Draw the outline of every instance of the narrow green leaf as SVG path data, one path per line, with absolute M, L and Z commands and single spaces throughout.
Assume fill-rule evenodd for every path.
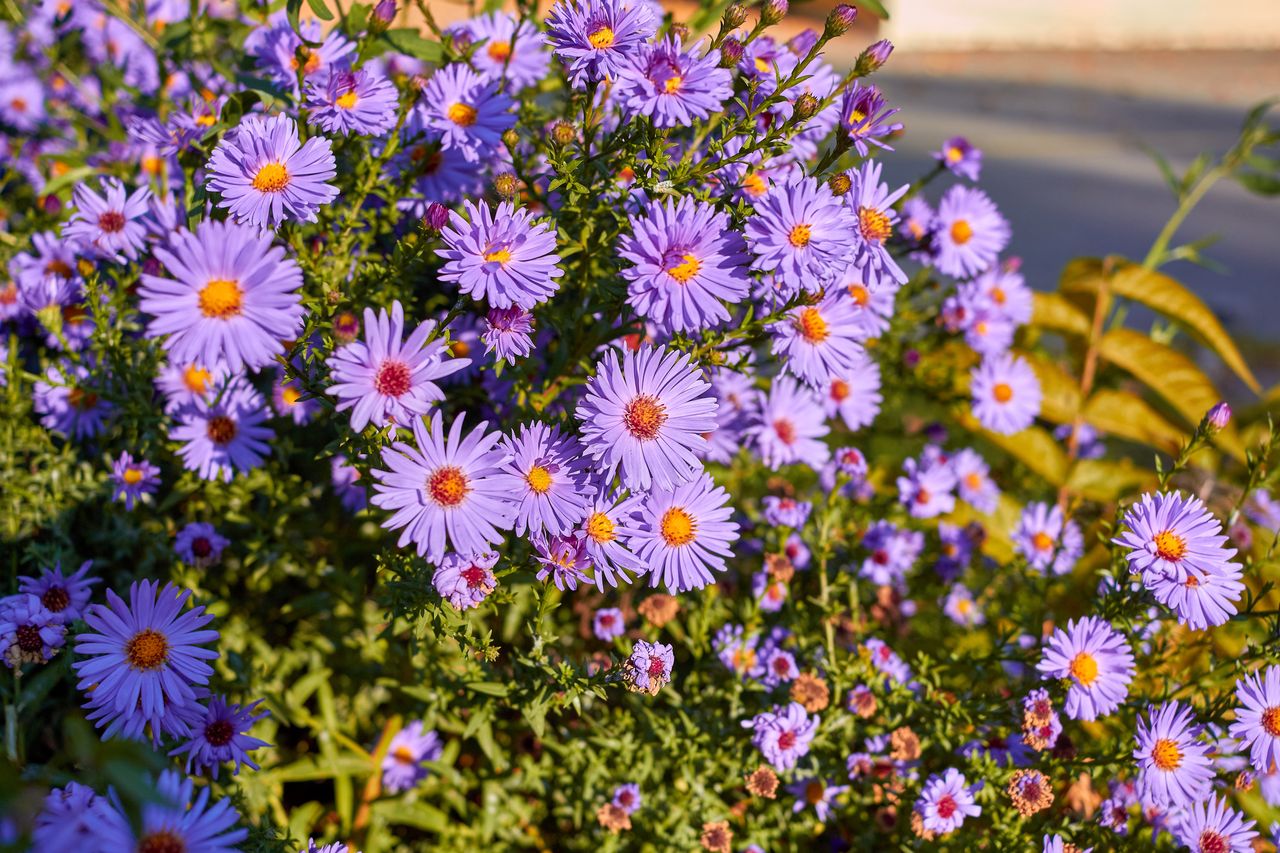
M 334 15 L 327 7 L 324 0 L 307 0 L 308 6 L 316 17 L 323 21 L 330 21 L 334 19 Z

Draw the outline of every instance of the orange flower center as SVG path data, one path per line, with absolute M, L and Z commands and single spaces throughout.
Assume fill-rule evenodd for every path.
M 860 207 L 858 211 L 860 233 L 868 242 L 883 243 L 892 235 L 892 228 L 890 217 L 882 211 L 867 207 Z
M 1008 383 L 997 383 L 993 389 L 993 396 L 996 401 L 1000 403 L 1007 403 L 1013 398 L 1013 389 Z
M 1187 551 L 1187 544 L 1182 537 L 1170 530 L 1166 530 L 1157 534 L 1154 538 L 1154 543 L 1157 555 L 1165 560 L 1173 562 L 1180 561 Z
M 463 127 L 468 127 L 475 124 L 477 117 L 477 110 L 473 107 L 460 101 L 451 105 L 448 109 L 446 115 L 448 119 L 457 125 Z
M 1156 741 L 1151 750 L 1151 758 L 1156 767 L 1165 771 L 1173 770 L 1179 767 L 1182 761 L 1182 754 L 1176 742 L 1171 739 L 1163 738 Z
M 199 293 L 197 302 L 204 317 L 225 320 L 241 314 L 243 292 L 236 280 L 215 279 L 208 282 Z
M 252 185 L 257 191 L 270 193 L 282 191 L 289 185 L 290 175 L 283 164 L 276 162 L 270 162 L 261 167 L 252 180 Z
M 863 284 L 852 284 L 847 289 L 849 294 L 853 301 L 861 307 L 865 307 L 870 302 L 870 293 L 868 288 Z
M 491 59 L 497 62 L 505 62 L 512 52 L 512 47 L 510 43 L 506 42 L 491 42 L 487 48 L 487 53 Z
M 1035 548 L 1040 551 L 1047 551 L 1052 549 L 1054 545 L 1054 539 L 1043 531 L 1039 531 L 1033 536 L 1032 541 Z
M 1261 725 L 1267 733 L 1274 737 L 1280 737 L 1280 706 L 1274 706 L 1266 709 L 1261 716 Z
M 587 521 L 586 530 L 588 536 L 598 543 L 605 543 L 616 539 L 615 526 L 604 512 L 593 512 Z
M 144 670 L 151 670 L 159 667 L 167 660 L 168 650 L 168 643 L 164 635 L 152 629 L 147 628 L 133 636 L 128 642 L 125 649 L 127 659 L 135 669 Z
M 792 246 L 798 248 L 804 248 L 810 243 L 812 235 L 811 228 L 808 224 L 800 224 L 793 227 L 789 232 L 788 239 Z
M 185 385 L 191 392 L 198 394 L 202 394 L 206 393 L 208 385 L 212 378 L 210 372 L 194 364 L 192 364 L 184 369 L 182 378 Z
M 660 532 L 664 540 L 669 546 L 676 547 L 687 545 L 695 539 L 696 533 L 696 523 L 690 514 L 682 508 L 672 507 L 664 513 L 660 522 Z
M 652 396 L 640 395 L 631 400 L 626 406 L 623 413 L 623 423 L 631 435 L 641 440 L 651 440 L 657 437 L 661 427 L 668 417 L 661 402 Z
M 435 470 L 428 479 L 427 488 L 428 493 L 432 500 L 442 507 L 454 507 L 462 502 L 468 490 L 468 480 L 459 468 L 452 466 L 444 466 Z
M 972 228 L 966 220 L 958 219 L 951 226 L 950 231 L 950 235 L 953 242 L 958 245 L 964 245 L 972 238 L 973 234 Z
M 742 189 L 749 195 L 753 197 L 760 197 L 767 191 L 767 187 L 762 177 L 757 173 L 752 173 L 743 178 Z
M 143 471 L 137 468 L 131 467 L 125 470 L 122 477 L 123 481 L 129 485 L 135 485 L 142 481 L 144 476 Z
M 847 382 L 841 379 L 836 379 L 831 382 L 830 393 L 832 400 L 839 402 L 844 401 L 850 395 L 850 388 Z
M 1098 678 L 1098 662 L 1090 653 L 1082 651 L 1073 658 L 1070 664 L 1070 674 L 1074 677 L 1085 687 L 1090 687 Z
M 166 829 L 153 833 L 149 833 L 141 838 L 136 849 L 136 853 L 186 853 L 186 845 L 182 838 Z
M 829 336 L 828 325 L 819 310 L 813 307 L 807 307 L 802 310 L 796 322 L 796 328 L 807 343 L 816 344 L 823 343 Z

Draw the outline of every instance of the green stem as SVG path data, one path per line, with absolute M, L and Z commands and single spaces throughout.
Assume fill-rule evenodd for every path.
M 1220 164 L 1204 174 L 1182 198 L 1179 205 L 1158 235 L 1142 264 L 1145 269 L 1154 270 L 1164 262 L 1168 251 L 1168 246 L 1174 235 L 1185 219 L 1214 183 L 1227 174 L 1228 169 Z

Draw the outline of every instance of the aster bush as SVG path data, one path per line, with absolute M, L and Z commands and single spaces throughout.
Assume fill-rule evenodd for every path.
M 893 45 L 869 44 L 851 65 L 825 58 L 858 11 L 837 5 L 820 31 L 777 37 L 788 4 L 702 4 L 685 20 L 646 0 L 562 0 L 547 10 L 493 3 L 442 29 L 426 4 L 171 2 L 11 2 L 0 10 L 0 375 L 0 850 L 105 853 L 489 850 L 1252 850 L 1280 814 L 1280 610 L 1274 404 L 1213 312 L 1171 276 L 1178 263 L 1203 262 L 1208 239 L 1176 243 L 1188 212 L 1223 177 L 1276 195 L 1279 134 L 1262 106 L 1247 116 L 1237 144 L 1178 173 L 1162 161 L 1174 212 L 1145 258 L 1082 257 L 1033 290 L 1008 252 L 1014 229 L 981 186 L 981 139 L 946 138 L 912 184 L 893 186 L 881 169 L 912 114 L 874 84 Z

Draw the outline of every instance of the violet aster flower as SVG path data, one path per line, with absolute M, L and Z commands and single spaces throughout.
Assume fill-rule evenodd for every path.
M 1213 790 L 1214 770 L 1209 755 L 1210 745 L 1198 739 L 1202 728 L 1196 725 L 1191 709 L 1177 701 L 1148 709 L 1147 719 L 1139 718 L 1135 737 L 1137 745 L 1133 755 L 1138 765 L 1137 791 L 1143 805 L 1160 807 L 1185 806 L 1208 799 Z
M 24 664 L 38 664 L 46 662 L 64 645 L 66 629 L 59 617 L 44 607 L 40 598 L 32 594 L 20 593 L 0 599 L 0 657 L 10 669 L 18 669 Z
M 45 428 L 75 439 L 91 438 L 101 433 L 115 413 L 114 405 L 103 399 L 89 387 L 90 371 L 85 365 L 63 362 L 49 366 L 44 378 L 36 381 L 33 391 L 33 406 Z
M 903 684 L 910 683 L 912 676 L 912 669 L 888 645 L 878 638 L 869 638 L 863 645 L 871 655 L 871 663 L 876 670 L 895 682 Z
M 1206 801 L 1201 800 L 1191 803 L 1172 828 L 1172 832 L 1178 843 L 1195 853 L 1250 853 L 1255 849 L 1252 843 L 1258 834 L 1254 829 L 1255 822 L 1227 806 L 1225 801 L 1212 796 Z
M 82 563 L 78 570 L 66 576 L 62 574 L 60 560 L 51 568 L 44 568 L 38 578 L 23 576 L 18 577 L 20 592 L 38 597 L 44 608 L 54 615 L 58 622 L 67 626 L 82 616 L 90 598 L 93 585 L 99 583 L 102 579 L 86 577 L 93 561 L 89 560 Z
M 851 173 L 852 185 L 849 192 L 842 197 L 848 207 L 854 214 L 856 222 L 855 235 L 861 239 L 856 240 L 850 263 L 861 271 L 871 284 L 906 284 L 907 277 L 886 247 L 886 242 L 893 236 L 899 215 L 892 207 L 909 189 L 908 184 L 892 190 L 880 180 L 881 164 L 876 161 L 867 161 L 857 170 Z
M 658 486 L 645 495 L 639 515 L 640 527 L 631 535 L 630 545 L 641 562 L 650 569 L 652 587 L 661 582 L 673 593 L 702 588 L 714 580 L 713 571 L 725 571 L 725 559 L 734 555 L 729 546 L 739 538 L 738 524 L 732 521 L 733 508 L 728 505 L 730 495 L 721 487 L 716 486 L 709 474 L 704 473 L 692 481 L 669 489 Z
M 268 441 L 276 435 L 273 430 L 262 425 L 270 415 L 263 397 L 246 381 L 236 379 L 212 401 L 201 399 L 192 406 L 175 414 L 176 424 L 170 431 L 170 439 L 184 443 L 178 452 L 186 469 L 196 471 L 202 479 L 230 482 L 236 472 L 244 473 L 260 465 L 263 458 L 271 452 Z
M 586 518 L 588 499 L 582 448 L 576 438 L 563 434 L 558 427 L 536 422 L 521 427 L 519 434 L 504 439 L 501 445 L 511 458 L 497 478 L 500 487 L 517 508 L 514 530 L 517 535 L 540 532 L 556 535 L 565 534 Z
M 720 67 L 720 51 L 715 49 L 701 50 L 701 43 L 686 53 L 676 37 L 668 36 L 655 43 L 646 43 L 620 63 L 615 98 L 627 117 L 646 116 L 659 128 L 686 127 L 721 110 L 723 103 L 734 95 L 730 70 Z
M 274 228 L 287 220 L 315 222 L 320 207 L 334 201 L 339 190 L 329 182 L 336 176 L 336 165 L 329 140 L 319 136 L 300 142 L 296 122 L 284 113 L 264 118 L 258 115 L 245 116 L 237 128 L 225 136 L 214 151 L 208 163 L 208 189 L 223 196 L 218 206 L 228 210 L 237 219 L 255 226 Z
M 437 761 L 443 752 L 443 743 L 435 730 L 424 730 L 424 722 L 417 720 L 408 724 L 393 737 L 386 756 L 382 761 L 383 786 L 387 793 L 393 795 L 414 787 L 430 773 L 423 763 Z
M 406 340 L 403 307 L 398 300 L 393 303 L 390 314 L 383 308 L 376 315 L 370 307 L 364 310 L 364 340 L 343 345 L 328 361 L 334 383 L 325 393 L 338 398 L 337 411 L 351 410 L 351 429 L 359 433 L 370 423 L 379 428 L 392 424 L 406 426 L 430 412 L 433 404 L 444 398 L 444 393 L 434 381 L 455 373 L 472 363 L 467 358 L 446 358 L 448 346 L 443 339 L 427 341 L 437 326 L 430 320 L 420 323 Z
M 796 798 L 793 807 L 793 813 L 798 813 L 807 808 L 812 808 L 818 821 L 824 822 L 829 819 L 835 806 L 835 798 L 849 790 L 849 786 L 828 784 L 825 779 L 815 777 L 796 781 L 788 786 L 788 791 Z
M 842 292 L 834 291 L 815 304 L 800 306 L 790 311 L 785 318 L 768 326 L 773 339 L 772 353 L 783 357 L 783 368 L 813 388 L 823 388 L 834 378 L 851 373 L 864 364 L 862 347 L 859 342 L 861 329 L 855 305 Z
M 308 847 L 306 851 L 299 851 L 299 853 L 352 853 L 348 845 L 341 842 L 334 842 L 321 846 L 317 845 L 314 839 L 308 839 Z
M 1172 609 L 1180 622 L 1195 630 L 1201 630 L 1224 624 L 1238 611 L 1236 605 L 1245 590 L 1240 563 L 1229 562 L 1212 571 L 1202 572 L 1197 569 L 1190 569 L 1182 581 L 1173 576 L 1148 573 L 1144 578 L 1144 584 L 1160 603 Z
M 971 627 L 984 624 L 986 620 L 985 615 L 973 598 L 973 593 L 966 587 L 961 584 L 955 584 L 950 589 L 942 604 L 942 608 L 945 615 L 957 624 L 966 627 Z
M 900 585 L 906 574 L 914 565 L 924 547 L 924 537 L 920 531 L 905 530 L 886 520 L 881 519 L 872 523 L 863 537 L 862 545 L 870 553 L 859 568 L 859 575 L 869 579 L 877 585 Z
M 174 550 L 184 562 L 202 568 L 218 562 L 224 549 L 230 544 L 230 540 L 220 535 L 212 524 L 201 522 L 193 522 L 186 525 L 176 536 Z
M 295 425 L 301 426 L 309 423 L 316 413 L 320 411 L 320 406 L 313 397 L 305 396 L 306 392 L 298 380 L 287 378 L 282 370 L 277 372 L 272 384 L 272 394 L 271 399 L 272 407 L 277 415 L 291 419 Z
M 517 305 L 513 305 L 505 308 L 491 308 L 485 317 L 486 330 L 481 337 L 487 354 L 494 354 L 497 360 L 512 363 L 529 355 L 533 347 L 532 333 L 534 329 L 533 317 L 527 310 Z
M 462 293 L 477 299 L 487 299 L 491 307 L 505 308 L 516 305 L 529 310 L 550 298 L 559 288 L 557 280 L 563 273 L 558 267 L 555 231 L 546 223 L 532 223 L 533 214 L 528 208 L 516 209 L 511 202 L 500 203 L 495 214 L 483 200 L 477 204 L 467 200 L 463 204 L 467 217 L 452 211 L 449 226 L 440 231 L 445 247 L 436 251 L 446 262 L 439 275 L 439 279 L 456 283 Z
M 295 338 L 301 330 L 303 311 L 298 291 L 304 280 L 296 262 L 286 257 L 284 248 L 272 245 L 272 237 L 246 225 L 205 219 L 194 231 L 174 235 L 171 251 L 158 247 L 154 252 L 174 278 L 142 275 L 140 308 L 153 316 L 146 329 L 151 337 L 167 336 L 166 345 L 172 361 L 207 365 L 224 360 L 232 371 L 264 367 L 285 350 L 281 341 Z
M 941 200 L 935 220 L 933 237 L 937 254 L 936 266 L 943 273 L 957 277 L 971 277 L 991 267 L 1008 244 L 1011 234 L 1008 224 L 996 206 L 984 192 L 975 188 L 957 185 L 950 188 Z
M 988 309 L 1004 317 L 1017 327 L 1030 322 L 1033 310 L 1033 295 L 1013 259 L 1002 264 L 993 265 L 971 282 L 962 285 L 962 289 L 970 289 L 972 293 L 983 301 Z
M 637 640 L 629 657 L 622 665 L 622 680 L 629 691 L 656 695 L 672 676 L 674 661 L 673 647 L 669 644 L 651 643 L 644 640 Z
M 642 799 L 639 786 L 633 782 L 618 786 L 615 790 L 611 799 L 612 804 L 629 814 L 632 814 L 641 807 Z
M 628 304 L 664 331 L 687 332 L 714 327 L 731 317 L 723 303 L 736 304 L 749 295 L 750 284 L 746 268 L 745 241 L 732 228 L 727 214 L 686 194 L 677 201 L 650 204 L 646 216 L 631 216 L 630 231 L 619 238 L 619 256 L 633 264 L 620 273 L 628 280 Z
M 336 70 L 322 83 L 312 84 L 308 89 L 309 124 L 320 126 L 327 133 L 381 136 L 395 128 L 398 105 L 398 94 L 394 85 L 386 77 L 366 69 L 354 70 Z
M 90 787 L 69 781 L 65 787 L 52 789 L 45 798 L 41 812 L 36 817 L 31 838 L 33 851 L 76 851 L 84 853 L 108 853 L 102 845 L 101 834 L 102 827 L 116 818 L 107 798 L 98 796 Z
M 541 581 L 546 581 L 549 577 L 559 590 L 576 590 L 578 584 L 587 580 L 586 572 L 591 568 L 590 557 L 585 546 L 584 538 L 575 532 L 565 535 L 549 535 L 538 531 L 530 537 L 534 552 L 533 556 L 540 566 L 536 576 Z
M 146 228 L 142 221 L 148 211 L 148 201 L 152 192 L 148 187 L 142 186 L 130 194 L 119 180 L 114 178 L 103 178 L 100 183 L 104 195 L 98 195 L 84 183 L 78 184 L 73 193 L 73 201 L 76 211 L 63 229 L 63 237 L 91 249 L 104 257 L 123 264 L 124 259 L 136 260 L 145 243 Z
M 965 447 L 954 455 L 951 465 L 956 477 L 958 497 L 982 512 L 989 514 L 995 511 L 999 501 L 1000 491 L 990 477 L 990 470 L 985 460 L 975 451 Z
M 759 668 L 756 647 L 759 638 L 755 635 L 746 635 L 743 626 L 730 624 L 719 629 L 713 639 L 713 647 L 720 661 L 729 669 L 742 678 L 756 678 L 763 674 Z
M 202 787 L 196 795 L 193 781 L 175 770 L 165 770 L 160 775 L 154 789 L 158 795 L 157 801 L 144 803 L 141 807 L 140 832 L 135 832 L 134 825 L 122 811 L 112 810 L 112 819 L 103 823 L 99 836 L 104 850 L 138 851 L 177 850 L 187 853 L 235 853 L 248 834 L 246 829 L 235 827 L 240 819 L 229 798 L 211 803 L 210 788 Z
M 205 705 L 185 706 L 179 713 L 186 717 L 191 733 L 182 744 L 170 751 L 171 756 L 186 755 L 185 771 L 189 774 L 211 770 L 213 778 L 218 778 L 221 764 L 234 763 L 233 775 L 238 775 L 242 765 L 258 770 L 260 766 L 249 758 L 248 752 L 270 745 L 266 742 L 247 734 L 254 724 L 269 715 L 269 711 L 255 712 L 263 700 L 258 700 L 245 706 L 229 702 L 225 696 L 208 696 Z
M 762 499 L 764 520 L 771 526 L 783 526 L 795 529 L 803 528 L 812 510 L 812 503 L 805 501 L 798 501 L 790 497 L 766 496 Z
M 466 20 L 450 27 L 449 32 L 467 35 L 472 43 L 485 42 L 471 57 L 471 63 L 484 79 L 491 82 L 508 81 L 513 92 L 536 84 L 548 77 L 551 55 L 545 50 L 543 39 L 534 22 L 519 19 L 504 11 L 496 11 Z
M 624 497 L 622 492 L 612 492 L 603 487 L 598 489 L 588 506 L 584 520 L 578 531 L 594 568 L 594 582 L 601 592 L 606 585 L 617 586 L 619 581 L 630 582 L 631 576 L 642 573 L 646 567 L 629 548 L 632 534 L 639 528 L 642 498 L 635 495 Z
M 217 640 L 218 631 L 204 628 L 213 619 L 199 606 L 183 611 L 192 594 L 167 583 L 162 589 L 156 581 L 144 581 L 131 584 L 128 605 L 111 590 L 106 591 L 107 605 L 92 605 L 83 616 L 89 630 L 78 637 L 74 648 L 78 658 L 73 665 L 79 679 L 78 688 L 91 694 L 89 703 L 104 707 L 113 718 L 131 718 L 145 721 L 155 729 L 166 713 L 168 704 L 183 706 L 196 702 L 195 688 L 204 687 L 214 670 L 205 662 L 217 658 L 218 652 L 202 647 Z
M 1040 411 L 1042 395 L 1041 386 L 1034 370 L 1025 359 L 1007 354 L 986 359 L 970 373 L 970 388 L 974 415 L 985 428 L 1000 434 L 1011 435 L 1031 426 Z
M 338 454 L 331 461 L 331 482 L 335 493 L 339 498 L 343 506 L 348 512 L 357 513 L 365 509 L 367 505 L 367 493 L 361 478 L 361 471 L 351 463 L 346 456 Z
M 1232 565 L 1231 558 L 1238 552 L 1226 547 L 1229 538 L 1223 534 L 1221 523 L 1198 498 L 1175 493 L 1143 494 L 1141 500 L 1127 510 L 1123 522 L 1128 530 L 1111 541 L 1129 550 L 1126 556 L 1132 572 L 1142 574 L 1145 582 L 1167 577 L 1178 582 L 1184 582 L 1193 574 L 1199 576 L 1219 574 Z
M 956 175 L 975 182 L 979 180 L 982 161 L 982 152 L 970 144 L 964 136 L 953 136 L 943 142 L 940 150 L 932 155 L 941 165 Z
M 840 107 L 840 127 L 848 135 L 853 146 L 861 157 L 867 157 L 872 146 L 892 152 L 885 139 L 902 128 L 902 123 L 890 121 L 901 110 L 887 107 L 884 97 L 874 85 L 864 85 L 856 79 L 851 86 L 845 90 Z
M 949 464 L 943 461 L 919 461 L 910 457 L 903 462 L 903 475 L 897 478 L 900 502 L 907 507 L 913 518 L 929 518 L 948 513 L 954 509 L 956 480 L 954 472 Z
M 623 635 L 626 629 L 624 616 L 621 610 L 617 608 L 601 608 L 595 612 L 593 619 L 593 632 L 595 637 L 603 642 L 610 642 L 614 639 Z
M 589 82 L 618 78 L 622 74 L 626 59 L 641 52 L 650 37 L 654 35 L 660 22 L 649 4 L 622 0 L 562 0 L 554 6 L 545 22 L 547 31 L 546 39 L 557 57 L 567 65 L 569 77 L 574 87 L 581 88 Z
M 1236 686 L 1236 697 L 1240 704 L 1235 710 L 1235 720 L 1229 727 L 1229 735 L 1239 739 L 1249 750 L 1250 762 L 1259 773 L 1266 773 L 1273 764 L 1280 764 L 1280 666 L 1269 666 L 1264 671 L 1251 673 L 1242 677 Z
M 467 161 L 477 162 L 490 156 L 500 148 L 502 134 L 515 125 L 516 117 L 512 109 L 516 102 L 500 90 L 497 82 L 486 80 L 462 62 L 441 67 L 428 81 L 412 116 L 411 129 L 425 131 L 429 139 L 438 140 L 445 151 L 457 150 Z
M 621 362 L 612 348 L 598 364 L 575 414 L 581 423 L 586 452 L 609 477 L 620 468 L 623 485 L 633 490 L 670 489 L 695 478 L 702 467 L 695 453 L 706 444 L 701 434 L 714 431 L 717 403 L 699 369 L 691 363 L 689 356 L 670 349 L 644 345 L 637 351 L 625 350 Z
M 853 358 L 850 369 L 835 373 L 827 380 L 823 402 L 824 414 L 829 418 L 839 415 L 849 430 L 856 431 L 871 424 L 879 414 L 883 398 L 881 391 L 881 374 L 879 365 L 863 352 Z
M 492 571 L 499 558 L 497 553 L 488 552 L 465 557 L 456 553 L 445 554 L 433 576 L 433 584 L 439 594 L 457 610 L 466 610 L 477 606 L 484 601 L 499 583 Z
M 1128 642 L 1104 620 L 1096 617 L 1070 620 L 1066 629 L 1058 628 L 1048 640 L 1037 668 L 1045 678 L 1071 679 L 1064 708 L 1068 718 L 1090 721 L 1112 713 L 1126 697 L 1134 669 L 1134 659 Z
M 1084 549 L 1072 547 L 1076 543 L 1082 543 L 1082 536 L 1075 522 L 1065 517 L 1060 506 L 1033 501 L 1024 508 L 1018 527 L 1012 532 L 1015 549 L 1026 558 L 1031 568 L 1043 574 L 1050 570 L 1055 574 L 1064 574 L 1071 569 Z
M 388 470 L 373 470 L 376 491 L 372 504 L 395 513 L 382 524 L 388 529 L 404 528 L 397 545 L 401 548 L 413 541 L 419 554 L 436 564 L 444 557 L 447 542 L 460 553 L 483 553 L 504 538 L 500 531 L 511 529 L 517 511 L 498 475 L 511 456 L 499 445 L 501 433 L 486 433 L 487 422 L 483 422 L 463 438 L 464 416 L 460 415 L 453 421 L 446 441 L 441 413 L 435 412 L 428 428 L 423 418 L 413 421 L 416 448 L 400 440 L 381 453 Z
M 968 786 L 965 777 L 956 768 L 948 768 L 943 774 L 930 777 L 914 807 L 916 813 L 920 815 L 925 830 L 942 835 L 952 832 L 960 827 L 968 817 L 976 817 L 983 809 L 974 801 L 973 793 L 980 785 Z
M 155 381 L 156 388 L 165 396 L 164 411 L 169 414 L 194 404 L 197 399 L 208 398 L 213 389 L 222 388 L 233 374 L 224 363 L 216 362 L 207 367 L 198 361 L 182 362 L 170 361 L 162 367 Z
M 830 450 L 822 439 L 829 431 L 823 416 L 822 402 L 812 391 L 799 385 L 794 379 L 784 375 L 776 377 L 759 413 L 754 419 L 750 431 L 762 460 L 774 471 L 785 465 L 801 463 L 820 469 L 830 457 Z
M 299 94 L 297 72 L 301 71 L 303 81 L 324 79 L 356 49 L 356 45 L 336 30 L 323 35 L 319 21 L 313 20 L 302 23 L 302 33 L 296 33 L 286 19 L 281 18 L 267 35 L 261 50 L 250 49 L 259 56 L 273 80 L 295 96 Z M 317 48 L 303 42 L 304 34 L 307 41 L 321 43 Z
M 816 291 L 828 284 L 843 270 L 850 251 L 849 235 L 857 226 L 852 213 L 831 192 L 827 185 L 810 178 L 800 178 L 775 189 L 755 204 L 755 215 L 748 218 L 745 229 L 749 247 L 756 257 L 752 265 L 754 269 L 773 273 L 785 296 L 802 291 Z
M 811 719 L 802 705 L 795 701 L 769 712 L 764 712 L 742 723 L 743 727 L 753 730 L 752 743 L 769 763 L 778 770 L 785 771 L 792 769 L 801 758 L 807 755 L 821 719 L 816 713 Z
M 762 673 L 760 680 L 763 685 L 770 688 L 793 681 L 801 675 L 793 653 L 775 647 L 763 648 L 760 654 Z
M 20 133 L 32 133 L 37 130 L 45 123 L 47 116 L 45 105 L 45 91 L 39 76 L 24 66 L 8 67 L 5 80 L 0 85 L 0 121 L 11 126 Z M 6 49 L 5 64 L 9 65 L 11 57 Z
M 160 469 L 145 459 L 135 459 L 128 451 L 121 453 L 112 465 L 111 479 L 113 500 L 124 503 L 126 510 L 132 510 L 135 503 L 154 493 L 160 481 L 159 477 Z

